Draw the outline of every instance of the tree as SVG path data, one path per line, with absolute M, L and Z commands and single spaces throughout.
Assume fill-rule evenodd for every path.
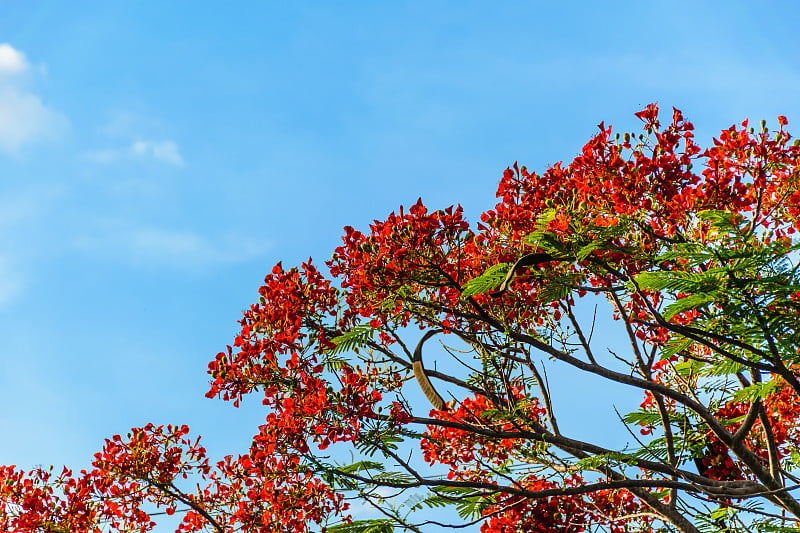
M 604 124 L 569 166 L 558 163 L 539 175 L 515 164 L 504 172 L 497 194 L 501 201 L 472 228 L 458 206 L 431 212 L 420 202 L 372 224 L 366 234 L 349 227 L 328 264 L 330 280 L 310 260 L 295 269 L 276 265 L 242 319 L 240 336 L 210 363 L 210 396 L 237 403 L 246 395 L 260 396 L 268 413 L 248 452 L 212 463 L 186 427 L 147 426 L 108 440 L 88 472 L 0 469 L 1 525 L 11 531 L 149 530 L 154 511 L 183 514 L 180 530 L 248 531 L 420 531 L 445 521 L 426 510 L 454 506 L 462 522 L 479 524 L 483 532 L 542 531 L 797 531 L 800 505 L 793 491 L 800 486 L 800 281 L 796 232 L 800 227 L 800 149 L 787 132 L 781 115 L 777 132 L 732 125 L 704 151 L 694 142 L 692 125 L 675 109 L 667 126 L 660 123 L 656 104 L 636 114 L 644 122 L 644 134 L 616 136 Z M 620 431 L 630 431 L 629 446 L 611 449 L 601 434 L 588 441 L 561 430 L 550 387 L 570 387 L 569 383 L 548 383 L 544 367 L 554 363 L 640 393 L 644 399 L 636 411 L 620 415 Z M 612 314 L 623 336 L 610 347 L 599 345 L 587 307 Z M 349 516 L 350 500 L 373 505 L 381 517 L 367 520 Z M 427 366 L 432 338 L 440 340 L 436 369 Z M 570 391 L 584 402 L 600 401 L 581 391 Z M 350 461 L 333 449 L 353 449 Z

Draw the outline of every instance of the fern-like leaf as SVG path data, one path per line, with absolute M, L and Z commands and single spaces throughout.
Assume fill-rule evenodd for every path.
M 388 519 L 369 519 L 367 520 L 358 520 L 347 523 L 345 522 L 328 527 L 326 531 L 334 533 L 391 533 L 395 530 L 393 524 Z
M 507 263 L 499 263 L 489 267 L 484 273 L 477 277 L 470 280 L 466 283 L 461 295 L 464 299 L 475 295 L 484 293 L 493 289 L 500 285 L 506 276 L 511 265 Z
M 333 338 L 332 341 L 336 346 L 330 350 L 330 353 L 336 354 L 366 346 L 372 339 L 375 329 L 367 324 L 361 324 L 354 327 L 350 330 L 342 335 Z

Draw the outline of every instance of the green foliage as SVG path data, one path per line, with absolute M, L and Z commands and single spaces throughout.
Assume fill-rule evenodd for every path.
M 347 358 L 340 355 L 327 352 L 324 357 L 323 364 L 326 370 L 331 371 L 338 371 L 343 367 L 350 364 L 350 360 Z
M 623 422 L 627 424 L 644 425 L 654 425 L 661 422 L 661 417 L 659 413 L 654 411 L 645 411 L 641 410 L 640 411 L 636 411 L 627 414 L 622 417 Z
M 336 346 L 330 352 L 335 355 L 367 346 L 372 339 L 375 329 L 368 324 L 360 324 L 343 334 L 332 339 L 332 341 Z
M 356 448 L 362 453 L 368 456 L 372 457 L 378 452 L 386 449 L 393 450 L 397 449 L 397 444 L 404 441 L 403 435 L 408 436 L 406 431 L 392 430 L 370 435 L 371 438 L 365 438 L 355 442 Z
M 713 293 L 714 289 L 719 289 L 723 273 L 718 270 L 698 273 L 690 273 L 677 271 L 655 272 L 643 272 L 635 277 L 636 284 L 642 289 L 668 290 L 673 292 L 694 293 Z
M 341 523 L 327 528 L 327 532 L 338 533 L 390 533 L 394 532 L 393 521 L 388 519 L 368 519 L 366 520 L 359 520 L 348 523 Z
M 410 475 L 406 473 L 398 472 L 382 472 L 375 475 L 371 478 L 380 482 L 394 484 L 407 484 L 412 482 L 416 479 Z
M 630 290 L 640 289 L 661 292 L 664 304 L 661 313 L 665 321 L 673 321 L 679 316 L 693 309 L 692 327 L 718 336 L 714 343 L 720 348 L 744 360 L 757 361 L 767 352 L 790 361 L 799 362 L 800 332 L 798 325 L 800 306 L 788 297 L 800 291 L 797 265 L 793 267 L 789 258 L 798 251 L 798 245 L 783 239 L 770 239 L 755 235 L 752 225 L 740 215 L 728 212 L 710 210 L 698 213 L 699 220 L 711 230 L 704 242 L 678 243 L 654 259 L 654 269 L 638 274 L 629 285 Z M 720 376 L 734 374 L 744 369 L 745 365 L 727 358 L 713 356 L 712 364 L 695 369 L 705 376 Z M 661 359 L 689 354 L 699 346 L 684 336 L 674 335 L 661 349 Z M 770 392 L 762 386 L 755 385 L 735 394 L 737 400 L 752 400 Z
M 467 520 L 473 519 L 482 515 L 483 511 L 491 505 L 492 499 L 483 491 L 478 491 L 472 488 L 466 487 L 456 487 L 438 486 L 433 489 L 436 494 L 443 496 L 454 502 L 458 513 L 461 518 Z
M 585 272 L 574 272 L 561 275 L 557 275 L 549 278 L 546 284 L 542 285 L 536 297 L 545 302 L 556 301 L 566 298 L 576 286 L 580 285 L 586 278 Z
M 410 512 L 416 511 L 425 508 L 439 508 L 446 507 L 453 504 L 453 500 L 436 493 L 432 493 L 424 497 L 422 494 L 415 494 L 406 501 L 404 505 L 408 507 Z
M 715 210 L 711 209 L 698 212 L 697 215 L 700 219 L 711 224 L 714 229 L 721 233 L 726 233 L 732 235 L 741 235 L 744 233 L 745 221 L 744 217 L 738 213 L 727 211 Z
M 602 467 L 609 466 L 615 466 L 621 464 L 627 464 L 635 460 L 635 456 L 627 454 L 615 452 L 593 455 L 579 460 L 575 463 L 575 467 L 580 470 L 595 470 Z
M 719 508 L 709 512 L 696 515 L 695 518 L 697 521 L 697 526 L 700 531 L 704 533 L 717 533 L 722 529 L 727 530 L 726 523 L 737 514 L 736 510 L 729 508 Z
M 468 281 L 465 285 L 461 295 L 462 299 L 487 292 L 499 286 L 506 276 L 511 265 L 507 263 L 499 263 L 489 267 L 484 273 L 479 276 Z
M 701 374 L 706 365 L 705 362 L 692 359 L 691 359 L 673 364 L 673 367 L 676 373 L 680 376 L 687 378 Z
M 747 367 L 743 364 L 729 359 L 721 359 L 713 365 L 710 365 L 704 368 L 702 374 L 710 377 L 717 376 L 734 375 L 742 371 Z
M 697 308 L 713 302 L 717 299 L 713 294 L 704 294 L 700 293 L 691 295 L 685 298 L 680 299 L 670 305 L 664 310 L 663 315 L 664 319 L 668 321 L 672 319 L 675 316 L 688 310 Z
M 523 238 L 523 243 L 534 248 L 540 248 L 544 239 L 547 235 L 547 227 L 555 218 L 558 213 L 556 209 L 549 208 L 543 211 L 539 216 L 534 231 Z
M 797 527 L 793 526 L 781 525 L 770 522 L 763 522 L 755 524 L 755 528 L 760 531 L 768 533 L 797 533 Z
M 660 360 L 666 360 L 677 354 L 679 354 L 687 350 L 691 347 L 692 343 L 691 339 L 689 339 L 680 335 L 672 335 L 666 343 L 661 348 L 659 352 L 660 356 Z
M 342 466 L 338 468 L 339 471 L 344 473 L 353 474 L 364 471 L 375 470 L 382 472 L 384 468 L 383 464 L 375 461 L 362 460 L 348 465 Z
M 735 392 L 733 396 L 734 400 L 739 401 L 745 400 L 749 402 L 764 398 L 772 392 L 780 382 L 777 378 L 764 383 L 754 383 Z

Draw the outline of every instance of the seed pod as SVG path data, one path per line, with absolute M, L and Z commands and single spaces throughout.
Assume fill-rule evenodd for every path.
M 444 410 L 445 406 L 445 402 L 438 393 L 433 386 L 426 374 L 421 359 L 412 363 L 413 372 L 423 392 L 436 410 Z

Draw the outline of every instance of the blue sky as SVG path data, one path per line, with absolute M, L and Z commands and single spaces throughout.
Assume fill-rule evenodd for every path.
M 633 114 L 651 101 L 683 110 L 704 142 L 731 123 L 786 115 L 794 132 L 800 117 L 800 5 L 794 2 L 388 2 L 264 2 L 215 4 L 194 2 L 19 2 L 0 2 L 0 298 L 0 464 L 85 466 L 106 437 L 150 421 L 187 423 L 206 438 L 210 453 L 218 457 L 244 447 L 263 415 L 255 406 L 233 411 L 231 406 L 205 399 L 207 362 L 233 340 L 241 313 L 256 297 L 259 283 L 277 260 L 291 266 L 311 256 L 320 264 L 329 257 L 345 225 L 361 227 L 420 197 L 433 209 L 461 202 L 471 221 L 495 204 L 494 191 L 504 168 L 517 160 L 535 170 L 574 156 L 602 119 L 622 131 L 638 127 Z M 565 410 L 578 413 L 581 405 L 566 403 Z

